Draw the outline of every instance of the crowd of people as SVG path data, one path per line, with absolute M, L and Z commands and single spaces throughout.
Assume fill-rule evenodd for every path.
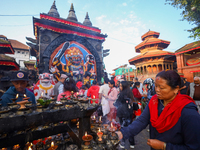
M 115 82 L 104 77 L 104 82 L 103 84 L 94 80 L 90 86 L 90 82 L 75 81 L 72 77 L 69 77 L 64 74 L 61 74 L 59 82 L 56 83 L 54 87 L 54 94 L 58 102 L 59 102 L 63 95 L 69 99 L 71 95 L 81 95 L 86 98 L 89 97 L 96 100 L 95 103 L 100 104 L 99 108 L 95 114 L 101 116 L 103 123 L 119 122 L 121 126 L 121 130 L 117 132 L 120 142 L 120 147 L 125 148 L 125 140 L 128 139 L 131 147 L 133 149 L 135 144 L 134 137 L 135 136 L 149 125 L 150 140 L 148 139 L 147 143 L 151 148 L 152 150 L 156 149 L 169 150 L 182 150 L 187 149 L 196 150 L 200 149 L 200 117 L 198 112 L 200 112 L 200 77 L 195 77 L 194 82 L 190 83 L 184 78 L 181 78 L 175 71 L 169 70 L 167 71 L 163 71 L 157 74 L 155 81 L 150 78 L 146 79 L 143 83 L 139 82 L 137 78 L 133 78 L 133 82 L 122 80 Z M 16 101 L 21 101 L 25 93 L 30 99 L 28 100 L 35 104 L 36 104 L 35 96 L 31 90 L 32 88 L 28 83 L 27 72 L 18 71 L 13 73 L 11 81 L 13 85 L 2 95 L 0 103 L 4 106 L 12 102 L 11 98 L 15 98 L 18 93 L 20 98 Z

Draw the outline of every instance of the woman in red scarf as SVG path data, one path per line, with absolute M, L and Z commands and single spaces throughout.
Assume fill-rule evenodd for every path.
M 151 99 L 148 105 L 143 112 L 139 118 L 132 122 L 132 124 L 127 127 L 121 129 L 121 132 L 117 132 L 119 139 L 123 138 L 127 139 L 131 136 L 135 136 L 149 125 L 150 131 L 150 139 L 148 139 L 147 143 L 151 148 L 153 150 L 157 149 L 166 150 L 200 150 L 200 116 L 197 111 L 197 108 L 193 100 L 189 96 L 185 95 L 178 94 L 179 88 L 181 84 L 181 80 L 179 75 L 174 71 L 168 70 L 170 71 L 163 71 L 157 74 L 155 81 L 155 86 L 156 94 Z

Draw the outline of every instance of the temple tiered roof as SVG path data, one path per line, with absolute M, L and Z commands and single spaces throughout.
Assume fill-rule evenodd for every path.
M 10 41 L 8 41 L 7 37 L 3 35 L 0 35 L 0 37 L 4 38 L 5 39 L 7 40 L 0 39 L 0 70 L 7 70 L 5 71 L 14 70 L 19 70 L 19 66 L 15 60 L 15 58 L 8 56 L 4 55 L 7 54 L 14 54 L 14 50 L 12 45 L 11 45 Z
M 14 50 L 10 42 L 2 39 L 0 39 L 0 54 L 14 54 Z
M 170 43 L 170 41 L 163 40 L 158 38 L 160 34 L 159 32 L 152 31 L 148 31 L 148 32 L 141 36 L 141 38 L 143 41 L 135 47 L 135 51 L 138 53 L 142 53 L 138 55 L 130 59 L 129 58 L 129 63 L 133 65 L 135 64 L 137 60 L 141 60 L 141 62 L 143 58 L 149 58 L 149 59 L 153 57 L 163 57 L 165 59 L 167 57 L 176 55 L 173 52 L 163 51 L 163 49 L 167 48 Z
M 157 49 L 161 50 L 167 48 L 170 43 L 170 41 L 162 40 L 163 39 L 158 39 L 160 33 L 158 32 L 152 31 L 148 31 L 148 32 L 144 34 L 141 38 L 143 42 L 142 42 L 138 45 L 135 47 L 135 51 L 139 53 L 143 51 L 145 49 L 149 49 L 149 51 L 151 47 L 151 50 L 153 46 L 153 49 Z

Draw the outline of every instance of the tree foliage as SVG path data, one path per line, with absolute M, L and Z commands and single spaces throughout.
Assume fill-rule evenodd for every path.
M 194 25 L 195 25 L 195 27 L 189 30 L 186 30 L 191 33 L 190 37 L 193 37 L 195 39 L 200 39 L 200 0 L 166 0 L 166 4 L 169 4 L 176 8 L 181 9 L 183 10 L 181 14 L 182 16 L 182 20 L 186 20 L 190 23 Z

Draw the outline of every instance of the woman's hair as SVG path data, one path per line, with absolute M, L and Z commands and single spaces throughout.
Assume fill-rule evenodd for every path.
M 80 89 L 86 90 L 86 86 L 84 85 L 82 85 Z
M 69 77 L 65 79 L 64 84 L 64 91 L 70 91 L 77 92 L 78 90 L 78 88 L 76 86 L 76 82 L 70 77 Z
M 181 87 L 181 79 L 178 73 L 172 70 L 167 70 L 169 71 L 162 71 L 157 74 L 156 77 L 159 77 L 167 81 L 167 85 L 168 85 L 173 89 L 174 89 L 178 86 Z
M 93 80 L 92 85 L 96 85 L 97 83 L 97 81 L 95 80 Z
M 114 80 L 109 80 L 109 83 L 113 85 L 113 87 L 115 87 L 115 83 Z
M 120 91 L 120 94 L 124 97 L 130 98 L 131 100 L 131 104 L 133 101 L 133 94 L 130 88 L 130 85 L 128 81 L 121 81 L 120 83 L 122 86 L 122 91 Z
M 135 82 L 133 87 L 134 88 L 132 89 L 137 88 L 138 85 L 139 87 L 140 83 L 141 82 Z

